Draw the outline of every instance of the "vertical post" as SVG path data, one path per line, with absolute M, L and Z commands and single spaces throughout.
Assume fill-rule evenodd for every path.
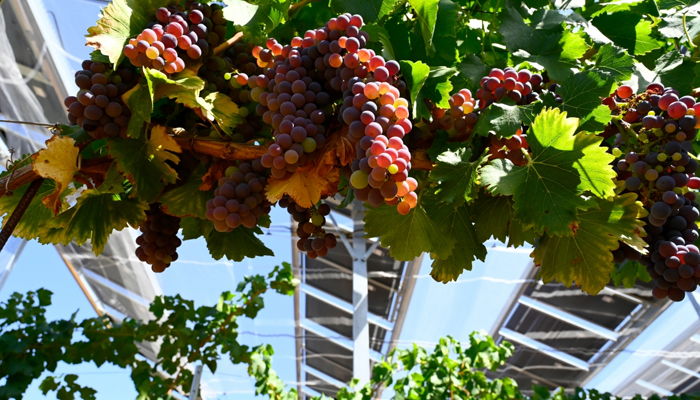
M 366 250 L 366 241 L 364 237 L 364 204 L 356 200 L 352 203 L 353 237 L 353 350 L 353 376 L 360 380 L 361 385 L 369 382 L 370 378 L 369 349 L 369 339 L 368 308 L 368 286 L 367 261 L 364 257 Z
M 302 362 L 302 334 L 303 336 L 300 320 L 300 301 L 301 295 L 299 285 L 295 290 L 293 299 L 294 307 L 294 316 L 295 326 L 294 330 L 295 342 L 296 372 L 297 390 L 298 400 L 302 400 L 302 370 L 301 366 Z M 297 232 L 298 223 L 292 218 L 291 219 L 292 249 L 292 260 L 293 274 L 295 279 L 301 282 L 301 275 L 300 271 L 302 265 L 300 252 L 297 247 L 296 243 L 298 239 Z
M 203 370 L 203 365 L 197 365 L 195 368 L 195 373 L 192 382 L 192 387 L 191 385 L 189 400 L 196 400 L 199 398 L 199 394 L 200 382 Z

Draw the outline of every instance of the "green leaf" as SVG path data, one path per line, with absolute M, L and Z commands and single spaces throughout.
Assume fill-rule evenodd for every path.
M 398 213 L 395 207 L 384 205 L 377 208 L 369 208 L 364 215 L 366 238 L 378 237 L 383 247 L 389 248 L 391 257 L 401 261 L 410 261 L 424 252 L 434 253 L 436 257 L 444 259 L 450 256 L 456 240 L 445 233 L 427 214 L 424 208 L 420 204 L 404 216 Z
M 370 43 L 374 42 L 380 44 L 382 49 L 382 54 L 386 57 L 390 59 L 397 59 L 392 41 L 388 31 L 383 27 L 372 23 L 367 24 L 363 25 L 362 30 L 368 33 L 370 37 Z
M 623 11 L 612 14 L 605 14 L 598 16 L 592 20 L 592 24 L 597 28 L 616 45 L 626 49 L 632 54 L 637 55 L 643 55 L 662 46 L 663 42 L 658 41 L 652 37 L 652 22 L 645 19 L 640 15 L 631 11 Z
M 116 160 L 119 169 L 130 181 L 134 182 L 138 196 L 149 203 L 155 201 L 167 183 L 175 183 L 178 176 L 176 171 L 168 162 L 175 164 L 179 163 L 179 157 L 174 154 L 182 152 L 180 146 L 165 131 L 165 127 L 160 126 L 152 128 L 149 139 L 144 135 L 137 139 L 131 139 L 111 138 L 107 140 L 110 155 Z
M 651 278 L 643 265 L 635 261 L 627 261 L 617 266 L 613 270 L 611 277 L 615 286 L 620 287 L 630 288 L 634 287 L 638 279 L 644 282 L 650 282 Z
M 624 81 L 630 79 L 631 75 L 634 70 L 634 59 L 623 49 L 612 44 L 604 44 L 599 50 L 595 58 L 596 66 L 594 70 L 611 78 L 616 81 Z
M 511 247 L 518 247 L 523 246 L 525 242 L 535 244 L 535 236 L 533 230 L 525 229 L 520 221 L 515 219 L 512 198 L 508 196 L 491 196 L 487 194 L 482 194 L 477 199 L 472 206 L 472 210 L 478 210 L 474 214 L 475 227 L 477 235 L 477 239 L 482 243 L 488 240 L 492 237 Z
M 205 237 L 209 235 L 210 231 L 213 230 L 213 224 L 207 220 L 190 217 L 185 217 L 181 219 L 180 227 L 181 225 L 183 236 L 183 240 L 189 240 L 196 239 L 203 236 Z
M 462 60 L 459 69 L 460 75 L 464 78 L 470 81 L 473 86 L 479 86 L 481 78 L 488 75 L 489 69 L 480 58 L 473 54 L 467 54 Z
M 450 80 L 455 74 L 457 72 L 455 68 L 440 67 L 433 68 L 431 67 L 430 72 L 420 92 L 420 95 L 433 101 L 437 107 L 444 108 L 449 108 L 449 104 L 450 92 L 452 91 L 453 87 Z
M 255 231 L 261 232 L 258 227 L 254 230 L 241 226 L 227 233 L 222 233 L 212 229 L 207 238 L 207 246 L 212 257 L 218 261 L 225 256 L 228 260 L 237 261 L 241 261 L 245 258 L 252 258 L 262 256 L 274 256 L 274 253 L 268 248 L 256 236 Z
M 471 270 L 472 262 L 477 259 L 484 261 L 487 254 L 486 248 L 477 238 L 476 232 L 473 224 L 468 205 L 464 204 L 457 206 L 453 204 L 439 202 L 434 196 L 424 195 L 422 200 L 429 217 L 451 238 L 456 239 L 456 244 L 451 255 L 445 259 L 431 253 L 433 261 L 431 275 L 436 281 L 445 283 L 456 280 L 464 270 Z
M 50 224 L 52 228 L 61 232 L 60 242 L 66 245 L 75 240 L 78 245 L 82 245 L 90 240 L 93 252 L 98 255 L 102 252 L 112 231 L 121 230 L 129 225 L 135 227 L 146 218 L 145 211 L 149 209 L 149 204 L 137 198 L 123 200 L 111 193 L 103 193 L 96 189 L 84 191 L 78 199 L 76 205 L 56 217 Z
M 654 71 L 654 81 L 660 80 L 664 85 L 672 87 L 682 93 L 690 93 L 694 88 L 694 82 L 699 75 L 696 71 L 697 64 L 691 61 L 688 57 L 684 57 L 680 52 L 674 50 L 661 56 L 657 61 Z
M 375 22 L 392 11 L 393 1 L 391 0 L 331 0 L 330 3 L 334 12 L 339 14 L 343 13 L 358 14 L 362 16 L 365 22 Z
M 45 235 L 47 230 L 46 226 L 48 221 L 54 218 L 54 213 L 41 202 L 43 198 L 52 194 L 56 188 L 55 180 L 45 179 L 14 230 L 12 234 L 17 237 L 27 239 L 41 238 Z M 11 196 L 7 195 L 0 197 L 0 217 L 3 217 L 3 228 L 12 213 L 18 205 L 21 199 L 28 188 L 29 183 L 15 190 Z M 60 195 L 60 203 L 62 206 L 62 211 L 69 207 L 64 198 L 75 191 L 69 187 Z
M 578 130 L 593 132 L 602 131 L 606 125 L 612 118 L 608 107 L 601 104 L 601 98 L 607 97 L 612 91 L 614 81 L 611 79 L 607 79 L 592 71 L 578 73 L 563 82 L 561 87 L 556 90 L 562 97 L 562 104 L 556 103 L 551 95 L 545 96 L 544 101 L 547 106 L 559 107 L 563 111 L 567 112 L 569 116 L 578 118 L 582 121 Z
M 488 160 L 488 153 L 484 152 L 481 156 L 477 157 L 473 162 L 469 160 L 472 156 L 471 148 L 463 147 L 455 151 L 446 151 L 437 157 L 437 165 L 430 173 L 430 181 L 438 183 L 436 187 L 436 196 L 439 201 L 443 202 L 454 203 L 454 208 L 465 202 L 470 202 L 476 198 L 474 191 L 478 188 L 478 169 Z
M 149 23 L 155 20 L 155 13 L 158 8 L 178 4 L 180 0 L 114 0 L 101 10 L 96 26 L 88 28 L 86 45 L 91 46 L 105 55 L 109 57 L 109 61 L 116 67 L 122 57 L 122 52 L 129 39 L 135 37 L 143 31 Z
M 420 61 L 416 62 L 406 61 L 400 61 L 401 72 L 405 80 L 407 87 L 410 92 L 410 99 L 413 106 L 413 115 L 417 114 L 417 108 L 418 95 L 426 81 L 430 72 L 430 67 Z
M 415 16 L 419 24 L 421 35 L 425 44 L 426 51 L 430 53 L 432 48 L 433 36 L 437 19 L 439 0 L 408 0 L 408 2 L 415 11 Z
M 427 151 L 430 158 L 433 162 L 437 162 L 438 157 L 443 153 L 447 151 L 456 151 L 463 147 L 463 144 L 459 142 L 449 142 L 449 135 L 446 131 L 442 130 L 437 130 L 435 134 L 434 140 L 432 145 Z
M 180 186 L 166 192 L 160 197 L 159 202 L 161 203 L 163 211 L 171 215 L 179 217 L 193 217 L 202 219 L 206 219 L 206 205 L 207 201 L 213 198 L 213 191 L 202 191 L 198 188 L 203 184 L 202 177 L 207 172 L 204 164 L 200 164 L 191 174 L 186 183 Z
M 206 86 L 206 82 L 201 78 L 197 76 L 190 76 L 183 74 L 178 75 L 178 79 L 174 79 L 168 78 L 165 74 L 160 71 L 148 68 L 143 68 L 143 72 L 149 85 L 152 96 L 152 102 L 165 98 L 173 99 L 189 108 L 196 108 L 201 106 L 198 95 Z
M 522 124 L 531 125 L 536 115 L 542 110 L 543 106 L 541 102 L 532 103 L 524 106 L 518 106 L 511 98 L 505 98 L 500 101 L 491 105 L 482 111 L 472 132 L 485 137 L 492 132 L 496 132 L 499 137 L 510 137 L 515 134 Z
M 611 14 L 624 11 L 629 11 L 641 15 L 649 14 L 659 18 L 659 8 L 654 0 L 618 0 L 602 3 L 603 2 L 594 4 L 589 7 L 587 6 L 593 12 L 586 17 L 593 18 L 605 14 Z
M 206 111 L 208 117 L 215 119 L 219 125 L 228 135 L 232 135 L 235 127 L 243 122 L 242 118 L 239 114 L 239 108 L 237 104 L 233 102 L 231 98 L 226 95 L 219 92 L 215 92 L 210 94 L 204 99 L 200 101 L 203 111 Z
M 533 227 L 536 234 L 541 235 L 546 231 L 551 235 L 573 236 L 572 225 L 578 221 L 577 209 L 587 209 L 591 204 L 580 196 L 586 191 L 603 198 L 614 195 L 613 177 L 617 176 L 609 164 L 615 157 L 605 152 L 605 148 L 599 146 L 603 139 L 592 134 L 581 133 L 575 134 L 578 122 L 576 118 L 566 118 L 566 113 L 562 113 L 557 109 L 545 110 L 536 117 L 528 134 L 528 141 L 532 154 L 532 158 L 525 167 L 516 167 L 508 160 L 496 159 L 482 169 L 482 183 L 491 194 L 513 195 L 514 199 L 515 216 L 528 228 Z
M 229 21 L 233 22 L 233 24 L 243 26 L 248 24 L 255 16 L 259 8 L 259 6 L 243 0 L 223 0 L 226 6 L 223 10 L 225 18 Z
M 144 84 L 138 84 L 122 96 L 123 101 L 132 113 L 129 119 L 127 130 L 127 135 L 132 138 L 139 138 L 143 130 L 144 124 L 151 122 L 151 114 L 153 110 L 153 98 L 149 83 Z
M 596 295 L 610 280 L 610 276 L 614 269 L 612 250 L 618 249 L 618 241 L 631 242 L 641 249 L 646 244 L 637 235 L 641 222 L 637 218 L 644 213 L 641 203 L 636 202 L 636 194 L 628 193 L 623 195 L 614 197 L 613 201 L 598 199 L 596 207 L 580 212 L 578 216 L 579 222 L 575 235 L 563 237 L 545 235 L 540 240 L 538 246 L 532 253 L 535 263 L 540 266 L 539 276 L 547 283 L 556 280 L 569 287 L 573 282 L 588 294 Z

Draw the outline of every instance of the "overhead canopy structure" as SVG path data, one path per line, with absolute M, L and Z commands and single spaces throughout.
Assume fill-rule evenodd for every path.
M 301 393 L 307 397 L 322 394 L 334 396 L 339 388 L 348 384 L 353 377 L 368 378 L 371 365 L 392 350 L 399 337 L 414 288 L 422 256 L 410 262 L 403 262 L 393 259 L 386 248 L 381 247 L 377 241 L 363 239 L 363 205 L 357 202 L 343 209 L 338 209 L 339 202 L 330 198 L 327 203 L 332 206 L 331 216 L 325 228 L 340 237 L 338 245 L 322 258 L 313 259 L 296 254 L 294 258 L 295 266 L 300 272 L 300 295 L 295 301 L 295 321 L 297 328 L 297 374 Z M 364 331 L 367 338 L 361 337 Z M 296 237 L 292 243 L 295 247 Z
M 659 300 L 651 297 L 651 284 L 638 283 L 634 288 L 626 289 L 608 285 L 596 296 L 588 295 L 575 287 L 569 288 L 557 283 L 544 284 L 540 280 L 533 285 L 524 283 L 492 333 L 495 337 L 512 342 L 517 349 L 506 365 L 495 373 L 488 373 L 491 378 L 508 376 L 516 380 L 525 393 L 534 385 L 546 386 L 552 389 L 559 387 L 571 389 L 584 386 L 587 382 L 618 354 L 670 305 L 670 300 Z M 538 270 L 532 265 L 530 276 L 534 280 Z

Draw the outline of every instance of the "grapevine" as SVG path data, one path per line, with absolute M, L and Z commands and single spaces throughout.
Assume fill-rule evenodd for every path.
M 373 11 L 336 2 L 292 2 L 273 7 L 259 4 L 252 15 L 245 2 L 150 1 L 136 7 L 123 0 L 113 0 L 87 34 L 87 44 L 96 49 L 74 77 L 79 91 L 65 100 L 68 124 L 40 150 L 0 178 L 0 213 L 10 216 L 19 203 L 9 192 L 24 193 L 32 180 L 45 179 L 13 234 L 45 243 L 91 242 L 99 254 L 113 230 L 140 226 L 137 256 L 160 272 L 177 263 L 178 228 L 183 239 L 203 238 L 212 257 L 237 260 L 273 254 L 258 237 L 269 224 L 272 207 L 284 207 L 296 223 L 297 248 L 312 258 L 325 256 L 343 238 L 325 228 L 330 209 L 322 200 L 333 196 L 343 205 L 365 203 L 365 235 L 377 238 L 393 257 L 404 262 L 429 253 L 435 280 L 452 282 L 488 253 L 484 243 L 493 237 L 512 247 L 529 246 L 541 280 L 580 286 L 586 293 L 597 294 L 607 283 L 633 285 L 636 280 L 654 281 L 653 296 L 680 301 L 700 283 L 700 268 L 697 140 L 698 116 L 699 48 L 686 46 L 690 35 L 673 36 L 658 23 L 658 15 L 639 14 L 639 36 L 622 39 L 610 19 L 628 18 L 626 11 L 573 8 L 554 23 L 555 6 L 546 4 L 543 18 L 531 8 L 509 4 L 486 10 L 449 1 L 416 8 L 409 2 Z M 665 5 L 664 16 L 680 11 L 680 5 Z M 596 29 L 581 29 L 583 19 Z

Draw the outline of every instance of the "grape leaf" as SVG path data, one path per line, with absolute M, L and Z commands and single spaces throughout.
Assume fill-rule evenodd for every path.
M 184 184 L 166 192 L 159 198 L 163 211 L 171 215 L 179 217 L 194 217 L 202 219 L 206 219 L 206 202 L 214 197 L 212 191 L 204 191 L 198 190 L 202 183 L 202 178 L 206 170 L 203 164 L 199 164 Z
M 47 232 L 46 223 L 54 217 L 52 210 L 44 205 L 42 199 L 52 194 L 56 189 L 56 183 L 52 180 L 45 180 L 40 187 L 37 193 L 30 203 L 22 217 L 12 233 L 14 236 L 26 239 L 43 239 L 43 234 Z M 20 188 L 14 190 L 11 196 L 7 195 L 0 197 L 0 217 L 3 217 L 3 226 L 7 223 L 9 215 L 14 211 L 30 184 L 26 184 Z M 75 191 L 71 188 L 67 188 L 60 196 L 61 200 Z M 67 202 L 61 201 L 62 208 L 58 211 L 62 211 L 69 207 Z
M 465 202 L 470 202 L 476 197 L 474 192 L 478 187 L 478 169 L 488 160 L 488 153 L 484 152 L 481 156 L 477 157 L 473 162 L 470 160 L 472 153 L 471 149 L 467 147 L 462 147 L 455 151 L 446 151 L 437 157 L 437 163 L 434 169 L 430 173 L 430 181 L 438 183 L 436 187 L 436 196 L 439 201 L 443 202 L 454 203 L 454 208 Z
M 456 239 L 456 244 L 451 255 L 446 258 L 440 258 L 435 254 L 430 253 L 433 260 L 431 275 L 436 281 L 445 283 L 456 280 L 464 270 L 471 270 L 472 262 L 477 259 L 484 261 L 487 254 L 486 249 L 482 242 L 478 240 L 471 217 L 469 207 L 466 203 L 458 206 L 454 204 L 440 202 L 433 196 L 423 195 L 422 202 L 429 217 L 451 238 Z
M 542 110 L 543 106 L 541 102 L 532 103 L 524 106 L 518 106 L 511 98 L 505 98 L 500 101 L 491 105 L 482 111 L 473 130 L 473 132 L 483 136 L 488 136 L 492 131 L 497 133 L 499 137 L 510 137 L 515 134 L 522 124 L 528 125 L 532 124 L 535 116 Z
M 219 260 L 225 257 L 229 260 L 236 261 L 241 261 L 246 258 L 254 258 L 260 256 L 274 256 L 273 251 L 266 247 L 264 243 L 257 238 L 256 233 L 263 234 L 259 228 L 251 229 L 240 226 L 228 233 L 222 233 L 212 229 L 207 238 L 207 246 L 211 255 L 214 259 Z
M 516 62 L 527 61 L 541 69 L 546 69 L 551 79 L 559 81 L 563 80 L 572 75 L 571 68 L 576 68 L 579 64 L 577 59 L 585 53 L 587 46 L 581 35 L 562 28 L 562 22 L 568 21 L 566 17 L 557 12 L 547 12 L 543 10 L 533 15 L 533 21 L 532 26 L 527 25 L 520 14 L 513 7 L 506 7 L 500 15 L 501 21 L 499 33 L 503 35 L 504 41 L 509 50 L 513 53 Z
M 53 243 L 61 242 L 65 245 L 74 240 L 79 246 L 90 240 L 93 251 L 97 256 L 102 252 L 112 231 L 121 230 L 128 226 L 135 227 L 146 218 L 145 211 L 149 209 L 149 204 L 137 198 L 121 199 L 108 192 L 103 192 L 98 189 L 84 190 L 74 206 L 61 214 L 49 222 L 49 226 L 54 230 L 60 232 L 60 238 Z
M 75 140 L 67 136 L 54 136 L 46 141 L 47 148 L 39 151 L 32 156 L 33 161 L 32 166 L 33 170 L 41 177 L 51 179 L 55 181 L 56 185 L 54 192 L 42 198 L 42 203 L 57 215 L 62 207 L 61 202 L 61 195 L 72 181 L 74 174 L 78 171 L 77 160 L 80 150 L 75 145 Z
M 373 23 L 363 25 L 362 30 L 368 33 L 370 37 L 370 43 L 380 43 L 381 53 L 385 58 L 393 59 L 397 59 L 391 39 L 387 30 L 383 27 Z
M 178 176 L 176 171 L 166 162 L 179 163 L 179 157 L 173 153 L 180 153 L 181 149 L 175 140 L 167 134 L 164 126 L 157 126 L 151 129 L 150 138 L 145 135 L 137 139 L 131 139 L 111 138 L 107 140 L 110 155 L 116 160 L 119 170 L 124 173 L 129 180 L 133 182 L 139 197 L 149 203 L 155 201 L 167 183 L 174 183 Z
M 323 195 L 333 195 L 336 191 L 339 178 L 339 174 L 338 169 L 333 169 L 324 174 L 319 174 L 305 167 L 301 167 L 286 180 L 269 179 L 265 191 L 267 198 L 272 204 L 279 200 L 286 194 L 293 198 L 297 204 L 303 207 L 309 208 L 318 203 Z
M 392 11 L 393 1 L 389 0 L 331 0 L 330 3 L 332 8 L 335 13 L 345 13 L 358 14 L 362 16 L 364 21 L 369 22 L 374 22 L 388 14 Z
M 223 0 L 226 6 L 223 10 L 224 18 L 236 25 L 243 26 L 249 23 L 255 16 L 260 6 L 243 0 Z
M 192 217 L 185 217 L 181 219 L 180 225 L 182 229 L 183 240 L 189 240 L 196 239 L 203 236 L 206 237 L 208 236 L 211 230 L 213 230 L 213 225 L 210 221 Z
M 612 79 L 607 79 L 592 71 L 578 73 L 564 81 L 561 86 L 557 91 L 562 97 L 562 104 L 555 102 L 551 94 L 544 96 L 545 105 L 559 108 L 567 113 L 572 117 L 580 118 L 581 122 L 578 130 L 591 132 L 602 131 L 606 125 L 612 118 L 608 107 L 601 104 L 601 98 L 607 97 L 611 93 L 614 82 Z
M 449 108 L 449 104 L 450 92 L 452 91 L 453 87 L 449 80 L 458 72 L 454 68 L 440 67 L 431 68 L 430 72 L 418 96 L 419 106 L 422 101 L 422 97 L 428 98 L 434 102 L 437 107 L 444 108 Z
M 165 74 L 160 71 L 148 68 L 143 68 L 143 73 L 147 80 L 152 98 L 152 102 L 165 98 L 173 99 L 189 108 L 196 108 L 201 106 L 200 102 L 199 93 L 204 89 L 206 82 L 201 78 L 193 74 L 192 70 L 188 70 L 178 75 L 178 79 L 174 79 L 168 78 Z
M 624 11 L 631 11 L 640 15 L 649 14 L 659 18 L 659 9 L 655 1 L 651 0 L 617 0 L 617 1 L 594 3 L 596 4 L 587 5 L 587 9 L 585 15 L 588 18 L 594 18 L 600 15 L 607 14 L 611 14 Z
M 475 87 L 479 86 L 481 78 L 488 75 L 489 71 L 489 67 L 487 67 L 481 59 L 474 54 L 468 54 L 462 58 L 459 70 L 461 76 L 469 81 Z
M 431 146 L 427 151 L 427 153 L 432 161 L 437 162 L 439 155 L 447 151 L 456 151 L 465 146 L 459 142 L 450 142 L 448 133 L 443 130 L 436 130 L 434 140 Z
M 640 249 L 646 244 L 637 235 L 643 222 L 637 219 L 644 214 L 641 203 L 636 201 L 636 194 L 628 193 L 609 200 L 597 199 L 597 207 L 592 207 L 587 211 L 580 212 L 578 216 L 579 223 L 574 235 L 561 237 L 546 235 L 541 238 L 537 247 L 532 253 L 535 263 L 540 266 L 539 276 L 547 283 L 556 280 L 569 287 L 573 282 L 589 294 L 596 295 L 610 280 L 610 276 L 614 269 L 613 257 L 611 251 L 618 248 L 618 240 L 636 245 Z
M 691 61 L 688 57 L 684 57 L 680 52 L 674 50 L 663 55 L 657 60 L 652 81 L 660 81 L 666 86 L 672 87 L 682 93 L 690 93 L 694 88 L 694 82 L 698 75 L 695 70 L 697 64 Z
M 147 82 L 146 84 L 138 84 L 130 90 L 122 95 L 122 99 L 131 112 L 127 129 L 127 135 L 132 138 L 139 138 L 143 130 L 144 123 L 149 123 L 151 120 L 151 115 L 153 108 L 153 97 L 150 87 Z
M 597 16 L 592 20 L 592 24 L 598 28 L 602 33 L 617 45 L 628 50 L 631 54 L 638 55 L 643 55 L 662 46 L 663 42 L 657 40 L 652 37 L 652 22 L 648 20 L 643 19 L 643 16 L 631 11 L 622 11 L 611 14 L 605 14 Z
M 123 47 L 127 44 L 129 39 L 135 37 L 145 29 L 149 23 L 155 20 L 155 13 L 158 8 L 178 4 L 180 0 L 114 0 L 101 10 L 96 26 L 90 27 L 86 36 L 86 45 L 90 46 L 109 57 L 109 61 L 116 67 L 122 57 Z
M 433 45 L 433 36 L 437 19 L 439 0 L 408 0 L 408 2 L 415 11 L 415 16 L 419 24 L 420 31 L 426 48 L 426 52 L 430 53 Z
M 400 61 L 401 71 L 410 93 L 410 98 L 413 109 L 413 114 L 417 115 L 417 101 L 418 95 L 426 81 L 430 72 L 430 67 L 420 61 L 416 62 L 406 61 Z
M 233 135 L 233 129 L 243 121 L 239 113 L 239 108 L 237 104 L 233 102 L 229 96 L 219 92 L 210 93 L 205 99 L 200 99 L 200 104 L 203 110 L 206 110 L 207 116 L 210 119 L 216 119 L 221 129 L 229 135 Z
M 87 143 L 93 141 L 93 138 L 83 128 L 78 125 L 59 125 L 59 135 L 64 136 L 70 137 L 76 141 L 76 143 L 81 144 Z
M 623 49 L 612 44 L 605 44 L 599 49 L 595 58 L 596 66 L 593 70 L 610 77 L 617 81 L 623 81 L 630 78 L 634 69 L 634 59 Z
M 533 155 L 525 167 L 516 167 L 510 160 L 496 159 L 482 169 L 482 183 L 491 194 L 513 195 L 514 201 L 515 217 L 521 221 L 526 228 L 533 227 L 536 234 L 540 235 L 546 231 L 552 235 L 569 236 L 573 234 L 572 225 L 577 221 L 577 209 L 587 209 L 590 203 L 580 196 L 587 190 L 600 197 L 614 196 L 614 186 L 613 179 L 616 175 L 609 163 L 615 158 L 599 145 L 603 139 L 592 134 L 581 133 L 575 134 L 578 122 L 576 118 L 566 118 L 566 113 L 562 113 L 557 109 L 543 110 L 535 119 L 528 134 L 528 141 Z
M 526 242 L 531 244 L 535 242 L 535 236 L 533 231 L 524 228 L 521 222 L 515 219 L 512 198 L 508 196 L 491 196 L 487 194 L 481 194 L 472 205 L 475 230 L 476 228 L 477 239 L 482 243 L 488 240 L 492 237 L 511 247 L 521 247 Z
M 668 38 L 679 39 L 680 43 L 687 42 L 687 40 L 683 26 L 683 17 L 681 13 L 676 13 L 662 18 L 662 21 L 659 25 L 659 33 Z M 692 39 L 700 33 L 700 17 L 698 17 L 696 12 L 696 16 L 686 15 L 686 27 L 688 30 L 688 34 Z
M 377 208 L 371 208 L 367 210 L 364 218 L 366 238 L 378 237 L 382 245 L 390 250 L 390 255 L 394 258 L 401 261 L 411 261 L 423 252 L 435 254 L 437 258 L 446 259 L 452 254 L 452 250 L 456 243 L 455 239 L 444 232 L 427 214 L 423 206 L 419 204 L 405 216 L 398 213 L 395 206 L 383 205 Z
M 651 277 L 646 270 L 645 266 L 638 262 L 634 261 L 627 261 L 617 266 L 613 270 L 611 277 L 615 286 L 620 287 L 630 288 L 634 287 L 638 279 L 644 282 L 651 282 Z

